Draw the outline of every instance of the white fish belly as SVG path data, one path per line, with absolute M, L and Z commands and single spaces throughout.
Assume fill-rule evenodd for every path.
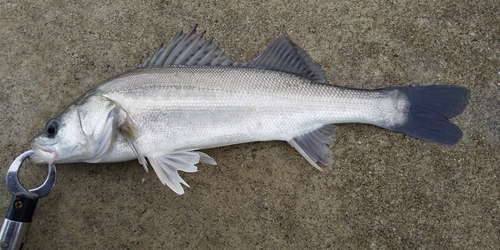
M 331 85 L 312 83 L 306 79 L 281 72 L 251 68 L 198 68 L 180 67 L 174 68 L 140 69 L 121 75 L 96 88 L 96 94 L 100 94 L 114 101 L 128 113 L 133 121 L 136 132 L 136 142 L 145 155 L 159 155 L 184 150 L 193 150 L 255 141 L 278 140 L 289 140 L 300 135 L 317 129 L 327 124 L 357 122 L 381 126 L 403 122 L 404 118 L 401 114 L 406 101 L 397 97 L 397 93 L 347 89 L 335 87 Z M 119 138 L 113 150 L 103 161 L 113 161 L 119 158 L 125 160 L 133 159 L 135 156 L 124 140 Z

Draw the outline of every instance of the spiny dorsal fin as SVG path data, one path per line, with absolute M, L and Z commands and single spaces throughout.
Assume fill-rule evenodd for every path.
M 224 52 L 220 51 L 218 46 L 213 43 L 212 39 L 208 39 L 203 38 L 204 32 L 197 34 L 195 25 L 188 33 L 184 34 L 180 31 L 169 44 L 165 48 L 162 44 L 152 56 L 148 56 L 137 68 L 180 66 L 206 66 L 251 67 L 268 69 L 281 71 L 302 76 L 315 82 L 324 83 L 326 79 L 320 67 L 311 58 L 306 52 L 292 41 L 285 34 L 278 38 L 250 64 L 236 61 L 231 58 L 226 56 Z
M 163 43 L 152 56 L 148 55 L 144 61 L 137 68 L 158 67 L 181 66 L 243 66 L 244 64 L 236 61 L 225 55 L 224 52 L 220 51 L 218 46 L 213 43 L 212 39 L 208 39 L 203 38 L 204 32 L 197 34 L 196 31 L 196 25 L 188 33 L 184 34 L 180 31 L 168 45 L 163 48 Z
M 302 76 L 313 81 L 321 83 L 326 82 L 326 79 L 319 65 L 316 64 L 306 52 L 292 41 L 285 35 L 283 35 L 278 38 L 263 52 L 248 66 L 252 67 L 276 70 L 290 73 Z

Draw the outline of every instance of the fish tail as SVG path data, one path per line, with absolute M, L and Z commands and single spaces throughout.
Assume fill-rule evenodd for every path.
M 423 140 L 446 145 L 454 145 L 462 138 L 462 130 L 448 119 L 458 116 L 464 110 L 467 105 L 470 93 L 467 88 L 457 86 L 439 85 L 433 85 L 431 86 L 391 87 L 383 90 L 391 91 L 396 89 L 400 95 L 404 95 L 407 101 L 406 116 L 405 122 L 401 124 L 385 127 L 387 129 L 415 137 Z

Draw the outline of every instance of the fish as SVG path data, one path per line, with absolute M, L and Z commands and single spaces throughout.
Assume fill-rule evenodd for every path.
M 336 86 L 328 82 L 320 66 L 299 46 L 286 35 L 280 36 L 251 62 L 240 62 L 229 57 L 210 39 L 204 38 L 205 32 L 197 33 L 195 25 L 188 33 L 179 32 L 166 46 L 161 45 L 153 54 L 147 55 L 137 68 L 114 77 L 101 83 L 84 93 L 67 107 L 55 118 L 49 120 L 44 129 L 31 141 L 31 147 L 35 154 L 31 160 L 36 163 L 73 163 L 77 162 L 98 163 L 122 162 L 137 159 L 147 172 L 149 165 L 153 168 L 161 182 L 178 194 L 184 194 L 183 185 L 190 187 L 179 175 L 179 171 L 191 173 L 196 172 L 198 163 L 217 165 L 213 158 L 199 150 L 257 141 L 286 141 L 300 153 L 309 163 L 320 171 L 333 166 L 333 154 L 330 148 L 333 144 L 335 124 L 350 123 L 369 124 L 431 142 L 446 145 L 454 145 L 462 138 L 462 130 L 449 119 L 459 115 L 466 108 L 470 94 L 468 89 L 462 86 L 444 85 L 414 86 L 394 86 L 377 89 L 358 89 Z

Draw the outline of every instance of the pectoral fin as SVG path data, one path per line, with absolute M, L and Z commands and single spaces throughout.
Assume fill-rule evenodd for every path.
M 144 168 L 147 173 L 148 171 L 148 160 L 162 183 L 169 186 L 172 190 L 178 194 L 183 194 L 184 192 L 181 183 L 189 187 L 189 185 L 179 176 L 178 171 L 191 172 L 196 172 L 198 168 L 194 165 L 200 162 L 212 165 L 217 165 L 214 159 L 208 155 L 202 152 L 191 151 L 179 152 L 157 156 L 152 156 L 144 155 L 140 148 L 136 144 L 136 131 L 133 120 L 125 111 L 120 109 L 116 112 L 119 112 L 119 132 L 126 140 L 136 156 L 139 162 Z
M 179 152 L 171 154 L 153 157 L 147 157 L 149 161 L 162 183 L 168 186 L 176 193 L 180 195 L 184 193 L 184 189 L 181 185 L 181 183 L 188 187 L 190 186 L 179 176 L 178 171 L 191 172 L 196 172 L 198 168 L 194 165 L 200 162 L 209 164 L 216 165 L 216 163 L 213 158 L 204 153 L 200 152 L 190 151 L 184 152 Z
M 323 170 L 317 163 L 317 162 L 321 163 L 326 166 L 331 167 L 333 163 L 333 155 L 330 149 L 325 144 L 331 145 L 333 140 L 333 133 L 335 126 L 333 125 L 327 125 L 316 130 L 299 136 L 288 141 L 306 160 L 316 168 L 321 171 Z
M 134 123 L 131 118 L 126 112 L 122 110 L 122 120 L 120 124 L 119 130 L 121 134 L 126 140 L 134 153 L 136 156 L 139 162 L 144 168 L 147 173 L 148 169 L 147 162 L 144 155 L 142 153 L 138 148 L 136 144 L 135 145 L 136 133 Z

